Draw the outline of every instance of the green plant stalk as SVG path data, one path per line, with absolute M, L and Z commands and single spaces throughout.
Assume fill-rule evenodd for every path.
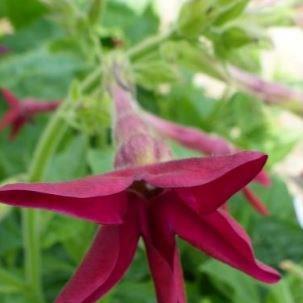
M 42 290 L 41 271 L 40 239 L 39 217 L 39 211 L 30 209 L 22 209 L 23 231 L 23 236 L 25 256 L 24 255 L 25 269 L 25 273 L 26 283 L 31 293 L 32 302 L 43 303 L 44 299 Z M 28 182 L 37 182 L 42 181 L 49 162 L 67 128 L 66 124 L 62 118 L 62 112 L 64 112 L 67 102 L 66 100 L 56 112 L 51 119 L 42 136 L 34 154 L 28 177 Z
M 160 46 L 163 42 L 168 40 L 173 37 L 176 32 L 175 28 L 172 28 L 172 29 L 168 31 L 143 40 L 142 43 L 140 43 L 136 45 L 132 48 L 128 50 L 127 55 L 128 56 L 130 60 L 135 60 L 143 56 L 147 53 L 155 49 Z
M 41 303 L 45 302 L 42 289 L 41 272 L 40 236 L 39 211 L 30 209 L 24 209 L 22 212 L 23 232 L 25 272 L 26 284 L 30 291 L 32 303 Z M 63 118 L 64 111 L 71 105 L 66 99 L 61 105 L 57 111 L 52 117 L 43 133 L 36 149 L 34 155 L 30 168 L 28 176 L 28 182 L 42 182 L 48 166 L 49 162 L 57 148 L 58 145 L 68 127 Z M 81 90 L 82 92 L 88 89 L 97 78 L 101 76 L 102 72 L 100 68 L 95 70 L 84 79 L 81 86 Z

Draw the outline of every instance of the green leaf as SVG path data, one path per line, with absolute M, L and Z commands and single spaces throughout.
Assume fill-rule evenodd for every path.
M 103 147 L 98 149 L 90 148 L 87 154 L 87 158 L 88 164 L 90 168 L 94 174 L 103 173 L 111 171 L 113 169 L 114 157 L 114 151 L 113 147 Z
M 95 230 L 95 225 L 84 221 L 65 217 L 56 215 L 49 223 L 42 238 L 43 240 L 42 245 L 44 249 L 49 249 L 56 244 L 59 243 L 63 244 L 68 251 L 69 256 L 76 262 L 80 260 L 88 246 L 92 238 L 93 234 Z
M 181 9 L 179 16 L 178 23 L 178 30 L 180 34 L 188 38 L 196 38 L 204 31 L 206 27 L 210 26 L 211 22 L 215 19 L 217 12 L 216 0 L 191 0 L 185 2 Z
M 288 280 L 282 280 L 280 283 L 272 287 L 271 292 L 268 299 L 267 298 L 266 303 L 296 303 L 299 302 L 295 300 L 293 296 L 292 291 L 290 288 L 290 286 L 287 281 Z
M 83 68 L 83 64 L 78 58 L 65 53 L 55 54 L 50 53 L 47 48 L 42 48 L 18 55 L 12 56 L 5 60 L 0 62 L 0 86 L 9 88 L 21 96 L 32 96 L 43 99 L 50 99 L 61 98 L 66 95 L 70 83 L 77 73 L 79 73 Z
M 219 0 L 220 6 L 222 7 L 218 16 L 215 22 L 216 25 L 219 26 L 240 16 L 248 4 L 250 0 L 232 0 L 234 1 Z
M 162 53 L 165 58 L 169 61 L 180 65 L 189 69 L 194 72 L 201 72 L 206 74 L 217 79 L 223 80 L 227 77 L 225 72 L 223 68 L 215 57 L 208 53 L 202 46 L 193 44 L 186 41 L 180 41 L 176 42 L 169 42 L 163 45 L 162 49 Z
M 301 262 L 303 259 L 303 231 L 297 223 L 291 223 L 272 217 L 268 219 L 259 220 L 256 225 L 254 229 L 253 236 L 257 253 L 264 262 L 277 266 L 284 260 L 287 259 L 291 260 L 295 262 Z
M 17 29 L 27 25 L 38 18 L 46 13 L 47 11 L 45 7 L 41 1 L 35 0 L 22 0 L 22 5 L 19 0 L 1 0 L 2 4 L 0 7 L 1 11 L 0 12 L 0 16 L 7 17 Z
M 224 31 L 221 38 L 226 48 L 236 48 L 241 47 L 254 41 L 250 35 L 242 28 L 238 27 L 230 27 Z
M 206 97 L 201 89 L 194 86 L 191 78 L 185 79 L 177 85 L 173 85 L 171 88 L 170 93 L 163 97 L 158 104 L 159 108 L 160 106 L 161 115 L 166 118 L 189 126 L 200 127 L 208 131 L 211 126 L 211 122 L 210 124 L 209 118 L 216 106 L 217 102 L 210 98 Z
M 41 18 L 36 21 L 25 27 L 13 33 L 14 34 L 7 35 L 1 39 L 1 43 L 5 45 L 10 49 L 12 54 L 19 53 L 32 50 L 39 48 L 49 42 L 61 36 L 62 36 L 62 32 L 56 24 L 46 19 Z
M 256 303 L 260 302 L 261 303 L 256 282 L 251 278 L 247 276 L 241 272 L 226 265 L 222 263 L 215 261 L 211 260 L 201 265 L 201 270 L 205 273 L 207 273 L 214 282 L 215 286 L 229 298 L 231 302 L 236 303 Z
M 186 148 L 181 145 L 177 144 L 177 143 L 173 141 L 169 143 L 171 144 L 170 145 L 175 159 L 182 159 L 196 157 L 201 157 L 201 153 L 193 150 L 190 150 Z
M 118 302 L 132 303 L 135 302 L 150 303 L 154 303 L 155 301 L 154 296 L 154 290 L 153 286 L 151 282 L 136 282 L 136 283 L 128 281 L 125 282 L 120 284 L 118 288 L 115 291 L 114 296 Z
M 87 149 L 87 139 L 85 135 L 79 135 L 74 137 L 67 143 L 66 148 L 54 157 L 46 173 L 46 179 L 49 181 L 63 181 L 83 177 L 86 173 L 86 166 L 85 157 Z
M 118 3 L 122 3 L 132 10 L 136 13 L 138 14 L 142 14 L 146 9 L 152 2 L 154 0 L 143 0 L 139 1 L 135 0 L 112 0 Z
M 159 26 L 159 20 L 150 5 L 146 8 L 142 14 L 136 13 L 124 4 L 110 1 L 107 4 L 106 14 L 104 14 L 104 18 L 103 23 L 110 31 L 115 31 L 122 35 L 123 40 L 132 44 L 137 43 L 142 41 L 146 36 L 156 34 Z
M 88 19 L 91 25 L 94 26 L 99 24 L 104 8 L 105 4 L 105 0 L 92 0 L 91 3 L 88 13 Z
M 12 270 L 8 271 L 1 268 L 0 269 L 0 293 L 19 293 L 24 290 L 24 281 L 21 280 L 20 277 L 14 274 L 12 274 Z
M 177 71 L 173 68 L 174 67 L 163 60 L 159 59 L 143 59 L 138 62 L 133 66 L 134 76 L 138 84 L 147 89 L 151 89 L 160 85 L 161 84 L 169 84 L 178 81 L 178 75 Z
M 271 216 L 263 217 L 253 211 L 241 194 L 234 197 L 231 205 L 234 215 L 249 228 L 249 233 L 252 237 L 255 250 L 258 257 L 264 262 L 278 268 L 281 262 L 288 259 L 294 262 L 303 262 L 303 231 L 300 227 L 297 221 L 293 205 L 293 198 L 290 194 L 284 182 L 278 178 L 273 177 L 271 187 L 265 187 L 255 184 L 250 186 L 258 197 L 263 201 L 269 210 Z M 248 214 L 249 218 L 243 221 L 243 215 L 245 211 Z

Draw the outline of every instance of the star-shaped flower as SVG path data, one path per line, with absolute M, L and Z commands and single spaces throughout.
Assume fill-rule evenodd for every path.
M 9 126 L 11 126 L 11 129 L 9 137 L 11 139 L 15 139 L 22 127 L 34 117 L 42 113 L 54 111 L 58 107 L 60 103 L 59 101 L 45 102 L 41 102 L 30 99 L 20 100 L 15 96 L 9 90 L 5 89 L 1 89 L 1 92 L 5 100 L 9 107 L 8 111 L 4 115 L 0 120 L 0 131 Z
M 219 136 L 211 135 L 204 132 L 196 128 L 183 126 L 179 124 L 163 119 L 148 113 L 144 113 L 144 118 L 161 134 L 172 139 L 186 147 L 209 155 L 226 155 L 240 151 L 225 139 Z M 243 188 L 242 192 L 250 204 L 262 215 L 269 215 L 269 212 L 266 206 L 259 197 L 255 195 L 253 191 L 248 187 Z M 271 182 L 268 176 L 263 169 L 255 178 L 254 181 L 264 186 L 268 186 Z
M 63 183 L 13 184 L 0 188 L 0 200 L 10 205 L 45 209 L 77 217 L 103 225 L 79 268 L 57 299 L 56 303 L 85 303 L 94 302 L 112 288 L 121 278 L 129 266 L 134 256 L 139 238 L 143 238 L 150 267 L 157 292 L 158 303 L 186 303 L 183 287 L 182 273 L 175 239 L 177 235 L 205 253 L 238 269 L 263 282 L 270 283 L 279 281 L 279 273 L 255 259 L 249 238 L 241 227 L 225 212 L 219 209 L 230 197 L 254 178 L 262 168 L 267 157 L 257 152 L 242 152 L 233 155 L 181 160 L 123 169 L 106 174 Z

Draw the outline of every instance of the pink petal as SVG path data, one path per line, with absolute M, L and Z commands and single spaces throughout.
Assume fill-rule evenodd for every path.
M 269 186 L 271 184 L 271 180 L 269 176 L 266 172 L 267 171 L 263 170 L 255 177 L 254 181 L 255 181 L 259 183 L 264 186 Z
M 246 198 L 251 205 L 261 214 L 265 216 L 269 215 L 269 211 L 264 203 L 262 202 L 260 198 L 255 195 L 252 190 L 251 190 L 247 187 L 246 186 L 243 190 L 243 192 Z
M 165 212 L 162 212 L 162 205 L 165 205 L 165 196 L 160 196 L 150 203 L 144 205 L 150 205 L 145 209 L 141 205 L 141 227 L 144 226 L 142 234 L 144 239 L 147 254 L 149 262 L 149 266 L 152 274 L 157 296 L 157 302 L 162 303 L 185 303 L 186 301 L 182 268 L 180 262 L 179 253 L 176 245 L 174 233 L 167 219 Z
M 62 292 L 56 300 L 57 303 L 74 302 L 82 302 L 96 290 L 108 277 L 113 270 L 117 261 L 119 253 L 119 238 L 118 227 L 112 226 L 104 226 L 99 231 L 91 247 L 87 253 L 84 259 L 71 280 L 67 284 Z
M 253 153 L 254 157 L 249 152 L 250 158 L 243 157 L 243 153 L 241 153 L 233 156 L 219 157 L 219 167 L 215 167 L 216 164 L 212 162 L 214 166 L 209 168 L 208 178 L 213 178 L 203 184 L 190 188 L 175 189 L 176 193 L 180 196 L 183 201 L 193 209 L 200 213 L 206 213 L 214 211 L 225 203 L 228 199 L 251 181 L 259 172 L 262 168 L 266 160 L 266 156 L 262 156 L 256 157 L 256 153 Z M 212 160 L 215 158 L 209 158 Z M 205 169 L 205 174 L 207 174 Z
M 0 131 L 1 131 L 5 128 L 12 124 L 18 116 L 18 112 L 16 112 L 11 110 L 7 112 L 6 112 L 2 118 L 1 117 L 0 124 Z
M 166 162 L 155 165 L 150 165 L 137 170 L 136 175 L 137 173 L 136 179 L 144 179 L 153 186 L 165 188 L 173 188 L 192 187 L 205 185 L 222 177 L 231 176 L 238 179 L 245 178 L 244 185 L 257 175 L 267 160 L 267 156 L 258 152 L 241 152 L 227 156 L 218 156 L 199 158 L 193 158 L 189 159 Z M 245 171 L 245 176 L 240 175 Z
M 112 224 L 121 223 L 126 210 L 127 200 L 127 194 L 124 190 L 132 183 L 132 178 L 115 176 L 115 173 L 100 176 L 90 177 L 75 181 L 58 183 L 49 183 L 23 184 L 23 183 L 7 185 L 0 188 L 0 201 L 10 205 L 46 209 L 104 224 Z
M 169 121 L 165 120 L 153 115 L 148 113 L 144 113 L 144 118 L 156 128 L 161 134 L 170 138 L 174 140 L 188 148 L 199 151 L 206 154 L 211 155 L 227 155 L 235 152 L 238 150 L 232 144 L 222 137 L 213 135 L 206 133 L 201 130 L 196 128 L 188 127 Z M 254 180 L 265 186 L 270 185 L 270 180 L 268 176 L 265 171 L 261 171 L 259 175 Z
M 9 138 L 10 140 L 14 140 L 16 136 L 17 136 L 21 129 L 26 123 L 27 122 L 25 118 L 18 118 L 13 122 Z
M 101 228 L 96 237 L 92 246 L 88 252 L 80 266 L 72 278 L 67 284 L 55 302 L 60 303 L 74 302 L 77 303 L 91 303 L 95 302 L 108 291 L 121 279 L 131 262 L 135 253 L 139 236 L 137 226 L 134 221 L 130 220 L 124 224 L 119 226 L 105 226 Z
M 232 218 L 222 211 L 217 211 L 207 215 L 200 216 L 178 201 L 173 201 L 167 204 L 166 212 L 175 231 L 179 236 L 207 254 L 240 270 L 257 279 L 266 283 L 274 283 L 280 280 L 280 276 L 278 272 L 266 265 L 255 259 L 251 243 L 249 238 L 241 226 L 236 223 Z
M 15 108 L 19 107 L 20 103 L 19 101 L 13 93 L 7 89 L 1 89 L 1 92 L 8 105 L 12 108 Z
M 186 303 L 186 299 L 184 291 L 184 285 L 182 268 L 180 263 L 178 250 L 175 247 L 175 252 L 173 258 L 173 268 L 170 265 L 160 252 L 150 243 L 147 241 L 145 241 L 146 248 L 149 264 L 153 279 L 156 291 L 158 303 Z
M 88 198 L 105 196 L 109 196 L 123 191 L 131 185 L 133 181 L 132 173 L 130 173 L 127 171 L 115 171 L 110 173 L 97 176 L 91 176 L 76 180 L 64 182 L 52 183 L 23 183 L 11 184 L 0 187 L 0 198 L 5 195 L 20 192 L 28 192 L 29 194 L 38 195 L 40 194 L 51 195 L 69 198 Z

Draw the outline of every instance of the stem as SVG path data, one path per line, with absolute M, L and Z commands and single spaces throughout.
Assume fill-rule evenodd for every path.
M 40 218 L 39 211 L 31 209 L 22 209 L 23 229 L 23 235 L 25 255 L 24 257 L 25 267 L 25 275 L 27 284 L 31 291 L 32 295 L 32 302 L 40 303 L 45 302 L 43 297 L 41 275 L 40 235 L 39 220 Z M 49 162 L 67 127 L 62 118 L 62 112 L 64 111 L 67 102 L 65 101 L 51 119 L 39 142 L 35 152 L 29 174 L 28 181 L 33 182 L 37 182 L 42 181 Z
M 163 42 L 167 40 L 172 37 L 175 33 L 175 29 L 173 27 L 171 30 L 155 36 L 146 39 L 140 43 L 136 45 L 127 52 L 128 57 L 132 60 L 135 60 L 156 48 Z
M 49 161 L 54 152 L 55 151 L 60 140 L 67 127 L 62 118 L 62 114 L 66 108 L 67 101 L 64 102 L 53 116 L 44 132 L 36 149 L 33 159 L 29 174 L 28 181 L 31 182 L 37 182 L 42 181 Z
M 43 303 L 45 302 L 42 290 L 41 271 L 40 237 L 39 211 L 31 209 L 23 209 L 22 212 L 24 249 L 25 253 L 24 257 L 26 282 L 32 294 L 31 301 L 33 303 Z M 41 138 L 35 151 L 29 172 L 28 179 L 29 182 L 39 182 L 43 180 L 47 168 L 50 160 L 56 150 L 59 143 L 67 129 L 67 125 L 63 119 L 63 115 L 65 111 L 70 105 L 69 101 L 65 100 L 50 120 Z M 90 87 L 92 84 L 102 72 L 99 68 L 87 76 L 87 78 L 82 82 L 81 89 L 82 92 Z
M 99 78 L 97 77 L 101 77 L 102 73 L 102 68 L 100 67 L 95 70 L 90 74 L 88 76 L 81 84 L 81 90 L 84 91 L 90 88 L 93 83 Z
M 44 301 L 42 290 L 41 275 L 41 264 L 40 247 L 39 243 L 40 239 L 39 230 L 39 213 L 37 210 L 26 209 L 22 210 L 23 233 L 24 251 L 25 273 L 26 283 L 29 288 L 31 295 L 31 299 L 35 302 L 39 303 Z

